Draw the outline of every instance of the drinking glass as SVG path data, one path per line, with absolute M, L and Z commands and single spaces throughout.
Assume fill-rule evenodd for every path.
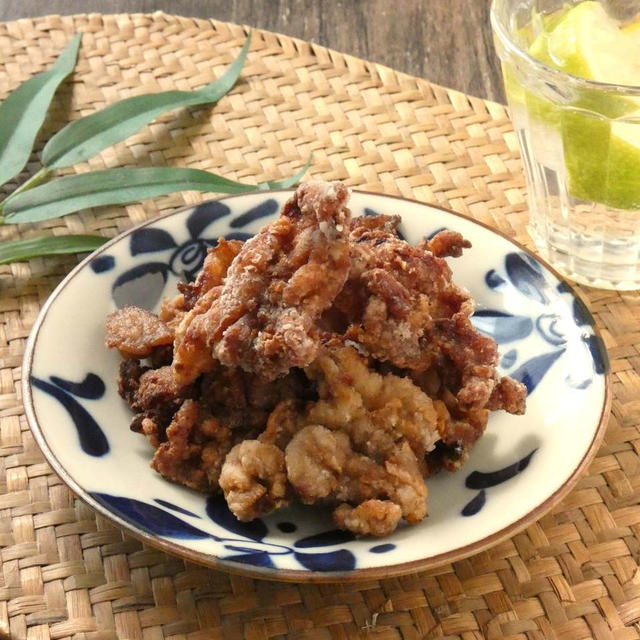
M 540 29 L 547 17 L 576 3 L 565 0 L 492 0 L 491 21 L 497 53 L 500 58 L 511 117 L 521 149 L 527 186 L 529 214 L 529 231 L 537 246 L 539 253 L 565 275 L 576 281 L 596 287 L 620 290 L 640 290 L 640 87 L 591 81 L 569 74 L 547 65 L 531 56 L 527 50 L 533 36 L 532 29 Z M 640 11 L 640 1 L 605 2 L 607 13 L 622 21 L 629 20 Z

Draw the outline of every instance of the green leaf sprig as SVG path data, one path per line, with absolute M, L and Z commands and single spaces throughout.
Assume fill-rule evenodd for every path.
M 100 236 L 71 234 L 58 236 L 44 236 L 0 244 L 0 264 L 15 262 L 45 255 L 55 255 L 93 251 L 106 242 L 107 238 Z
M 233 88 L 244 65 L 251 39 L 249 35 L 236 59 L 219 79 L 196 91 L 169 91 L 132 97 L 117 102 L 97 112 L 71 122 L 58 131 L 45 145 L 41 156 L 42 168 L 0 202 L 0 224 L 36 222 L 58 217 L 90 207 L 128 203 L 180 191 L 192 190 L 231 194 L 260 190 L 285 188 L 295 185 L 308 169 L 310 161 L 295 175 L 282 181 L 250 185 L 234 181 L 202 170 L 172 167 L 114 168 L 51 179 L 55 171 L 89 159 L 104 149 L 129 137 L 162 113 L 182 107 L 215 103 Z M 70 42 L 50 69 L 33 77 L 21 85 L 0 104 L 0 186 L 15 178 L 25 166 L 56 89 L 74 69 L 81 38 L 79 33 Z M 91 251 L 108 239 L 102 236 L 80 235 L 46 236 L 31 239 L 0 243 L 0 264 L 41 256 Z
M 298 182 L 309 166 L 308 162 L 298 173 L 286 180 L 255 185 L 243 184 L 199 169 L 166 167 L 128 168 L 116 168 L 63 177 L 31 189 L 8 200 L 5 211 L 6 222 L 11 223 L 37 222 L 53 218 L 94 206 L 131 203 L 146 198 L 187 190 L 236 194 L 259 190 L 286 188 Z
M 0 186 L 4 184 L 19 174 L 26 164 L 31 153 L 38 131 L 42 125 L 51 101 L 57 89 L 62 82 L 73 70 L 76 62 L 81 37 L 79 33 L 70 42 L 50 69 L 35 76 L 25 82 L 6 98 L 0 107 Z

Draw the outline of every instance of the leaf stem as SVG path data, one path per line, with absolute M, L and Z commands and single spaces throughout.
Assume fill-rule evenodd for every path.
M 6 203 L 8 202 L 20 193 L 37 186 L 47 178 L 52 172 L 50 169 L 43 167 L 30 178 L 21 185 L 19 186 L 0 203 L 0 224 L 5 224 L 6 222 L 4 217 L 2 214 Z
M 43 167 L 36 173 L 30 178 L 12 192 L 4 202 L 13 197 L 24 191 L 34 187 L 38 185 L 42 182 L 51 174 L 51 170 L 47 168 Z

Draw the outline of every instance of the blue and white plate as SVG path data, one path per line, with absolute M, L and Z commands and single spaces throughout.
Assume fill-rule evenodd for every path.
M 448 211 L 413 201 L 354 191 L 350 203 L 354 216 L 381 213 L 402 215 L 401 233 L 413 244 L 443 228 L 458 230 L 474 244 L 461 258 L 450 260 L 456 281 L 469 289 L 476 301 L 475 325 L 499 342 L 501 372 L 524 382 L 529 390 L 527 415 L 519 417 L 496 411 L 462 471 L 429 479 L 429 516 L 418 526 L 403 526 L 386 539 L 357 538 L 333 528 L 329 512 L 319 508 L 297 506 L 247 524 L 237 522 L 220 497 L 209 498 L 165 480 L 149 467 L 152 450 L 144 437 L 128 430 L 132 414 L 117 394 L 116 378 L 120 355 L 104 347 L 105 318 L 115 307 L 130 304 L 156 310 L 163 296 L 173 295 L 178 280 L 196 275 L 208 248 L 221 236 L 245 239 L 278 214 L 290 191 L 238 195 L 180 210 L 121 234 L 79 264 L 57 288 L 43 308 L 27 344 L 23 370 L 23 394 L 27 417 L 36 439 L 55 472 L 88 504 L 139 538 L 166 551 L 212 567 L 272 579 L 325 581 L 382 577 L 409 572 L 456 560 L 496 544 L 539 518 L 567 493 L 596 451 L 604 431 L 610 403 L 607 355 L 590 313 L 565 281 L 524 249 L 486 227 Z

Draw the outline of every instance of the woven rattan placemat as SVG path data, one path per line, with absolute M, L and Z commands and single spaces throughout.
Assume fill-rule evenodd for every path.
M 578 289 L 600 325 L 613 364 L 613 411 L 604 443 L 594 463 L 561 505 L 534 525 L 488 552 L 422 574 L 346 585 L 298 585 L 252 580 L 194 566 L 144 546 L 100 517 L 72 495 L 47 466 L 27 427 L 20 401 L 20 364 L 25 341 L 42 303 L 78 259 L 64 257 L 0 267 L 0 637 L 109 639 L 302 638 L 316 640 L 370 637 L 378 640 L 432 638 L 590 638 L 624 640 L 640 637 L 640 466 L 640 295 Z M 528 245 L 522 169 L 512 128 L 504 107 L 430 84 L 383 67 L 279 35 L 256 31 L 241 83 L 215 107 L 179 112 L 160 118 L 137 135 L 74 170 L 153 163 L 197 167 L 246 181 L 273 179 L 291 174 L 314 152 L 310 177 L 345 180 L 348 185 L 440 203 L 491 225 Z M 49 17 L 0 24 L 0 98 L 26 78 L 50 64 L 74 31 L 85 33 L 76 72 L 59 92 L 40 139 L 46 139 L 61 123 L 128 95 L 172 88 L 196 88 L 213 79 L 235 55 L 246 34 L 240 26 L 156 14 L 144 15 Z M 47 233 L 96 232 L 110 236 L 159 213 L 204 199 L 201 194 L 186 193 L 132 206 L 91 211 L 46 224 Z M 15 229 L 0 226 L 0 238 L 14 237 Z M 27 226 L 20 231 L 25 237 L 38 231 Z

